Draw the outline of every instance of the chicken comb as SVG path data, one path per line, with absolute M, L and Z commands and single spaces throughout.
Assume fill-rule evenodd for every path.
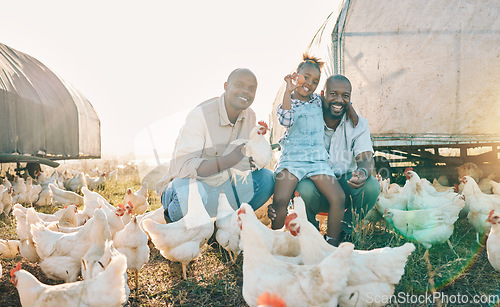
M 495 211 L 493 208 L 490 212 L 487 220 L 491 220 L 491 218 Z
M 127 204 L 133 208 L 134 208 L 134 207 L 131 201 L 127 201 L 129 202 Z
M 298 191 L 295 191 L 294 194 L 295 197 L 300 197 L 300 195 Z
M 411 167 L 409 167 L 405 169 L 404 173 L 407 173 L 409 171 L 413 171 L 413 168 Z
M 10 271 L 10 276 L 13 277 L 16 272 L 20 270 L 21 270 L 21 262 L 18 262 L 15 268 Z
M 297 218 L 298 217 L 297 213 L 293 212 L 295 213 L 292 213 L 286 216 L 285 222 L 285 226 L 287 227 L 291 221 Z
M 257 305 L 260 306 L 285 307 L 286 307 L 286 302 L 279 296 L 275 294 L 270 294 L 269 292 L 265 292 L 259 296 L 257 300 Z
M 246 214 L 246 210 L 243 208 L 241 208 L 239 209 L 237 214 L 239 215 L 242 214 Z
M 125 209 L 124 205 L 120 203 L 120 204 L 117 205 L 117 207 L 119 207 L 125 210 Z
M 259 121 L 258 124 L 266 128 L 267 130 L 268 128 L 268 126 L 266 122 L 264 121 Z

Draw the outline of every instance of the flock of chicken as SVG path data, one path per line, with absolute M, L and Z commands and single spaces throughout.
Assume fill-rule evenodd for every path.
M 420 178 L 410 167 L 405 172 L 407 180 L 403 188 L 396 184 L 390 184 L 389 179 L 383 180 L 378 176 L 381 187 L 381 192 L 375 207 L 368 215 L 368 219 L 375 221 L 383 216 L 390 225 L 400 234 L 409 240 L 419 242 L 427 250 L 435 244 L 447 242 L 453 251 L 453 247 L 449 240 L 454 230 L 454 223 L 461 216 L 466 217 L 477 233 L 477 240 L 480 244 L 480 237 L 487 233 L 488 237 L 486 242 L 489 261 L 495 270 L 500 271 L 500 230 L 498 226 L 500 215 L 500 184 L 493 180 L 494 174 L 481 179 L 482 172 L 474 163 L 466 163 L 458 168 L 459 176 L 461 183 L 453 187 L 448 187 L 440 183 L 436 178 L 432 184 L 428 180 Z
M 183 278 L 187 279 L 187 264 L 199 256 L 203 247 L 214 233 L 219 244 L 228 251 L 232 262 L 243 250 L 243 297 L 250 306 L 259 306 L 259 298 L 271 292 L 290 306 L 366 306 L 369 298 L 377 296 L 390 297 L 404 272 L 408 257 L 416 249 L 413 243 L 364 251 L 354 249 L 353 243 L 343 243 L 337 248 L 326 243 L 321 234 L 307 219 L 304 202 L 298 194 L 293 199 L 293 209 L 287 217 L 284 230 L 272 230 L 260 222 L 251 206 L 244 204 L 236 211 L 223 192 L 219 195 L 217 216 L 214 221 L 206 212 L 195 179 L 190 180 L 187 214 L 180 221 L 165 224 L 162 207 L 148 213 L 148 193 L 146 183 L 138 191 L 126 190 L 122 204 L 114 206 L 98 193 L 85 186 L 82 173 L 75 173 L 72 178 L 58 180 L 58 172 L 48 178 L 39 173 L 39 185 L 28 179 L 24 182 L 19 178 L 4 180 L 0 188 L 0 208 L 7 216 L 12 210 L 19 240 L 0 240 L 0 258 L 14 258 L 18 253 L 28 261 L 37 263 L 48 278 L 66 282 L 56 286 L 44 285 L 19 265 L 9 273 L 17 289 L 23 306 L 120 306 L 126 302 L 130 293 L 127 281 L 127 269 L 134 271 L 137 288 L 139 271 L 149 259 L 150 249 L 154 246 L 165 258 L 182 264 Z M 493 181 L 489 182 L 491 194 L 485 194 L 477 183 L 474 172 L 469 169 L 460 175 L 462 183 L 459 187 L 444 187 L 436 181 L 432 184 L 412 170 L 406 169 L 407 183 L 402 187 L 380 179 L 382 192 L 369 218 L 375 220 L 381 215 L 403 236 L 429 249 L 433 244 L 447 242 L 453 231 L 453 225 L 461 213 L 465 214 L 478 233 L 490 232 L 487 244 L 488 258 L 495 269 L 500 271 L 500 214 L 500 195 L 496 195 L 498 185 Z M 22 204 L 52 204 L 66 206 L 53 214 L 44 214 Z M 44 190 L 48 196 L 41 202 Z
M 149 206 L 147 184 L 143 185 L 138 191 L 126 190 L 123 202 L 115 207 L 97 192 L 91 191 L 88 187 L 96 188 L 106 180 L 112 180 L 117 174 L 102 174 L 94 178 L 76 171 L 71 178 L 65 178 L 55 171 L 49 179 L 42 173 L 38 174 L 38 184 L 34 184 L 30 177 L 25 181 L 20 177 L 13 178 L 12 182 L 4 179 L 0 187 L 1 211 L 8 215 L 11 211 L 16 221 L 16 229 L 19 240 L 0 240 L 0 258 L 12 258 L 19 254 L 30 262 L 37 263 L 48 278 L 56 280 L 63 280 L 65 284 L 50 286 L 39 282 L 33 275 L 21 269 L 20 264 L 10 273 L 12 282 L 17 286 L 22 306 L 119 306 L 126 302 L 130 292 L 128 288 L 126 269 L 135 270 L 137 283 L 138 272 L 149 259 L 148 237 L 139 223 L 145 218 L 164 222 L 162 209 L 145 213 Z M 22 204 L 29 204 L 37 206 L 52 205 L 65 205 L 52 215 L 35 211 L 34 207 L 27 208 Z M 78 210 L 78 205 L 83 205 L 83 210 Z M 38 191 L 38 195 L 32 196 L 33 191 Z M 80 274 L 84 280 L 78 282 Z

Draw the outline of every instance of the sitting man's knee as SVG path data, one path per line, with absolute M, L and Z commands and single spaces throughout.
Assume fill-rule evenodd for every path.
M 316 187 L 313 182 L 309 179 L 304 179 L 299 182 L 296 188 L 297 193 L 298 192 L 302 199 L 304 199 L 306 202 L 310 200 L 315 198 L 319 198 L 319 194 Z
M 380 195 L 381 190 L 379 182 L 373 177 L 370 177 L 369 181 L 368 179 L 364 187 L 364 191 L 365 195 L 368 195 L 374 197 L 378 197 L 379 193 Z

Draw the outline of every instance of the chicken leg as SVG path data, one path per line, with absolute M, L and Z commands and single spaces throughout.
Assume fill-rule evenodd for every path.
M 135 296 L 137 299 L 138 288 L 139 276 L 138 278 L 139 271 L 136 269 L 132 270 L 135 272 L 135 281 L 136 287 L 135 292 Z
M 447 243 L 448 244 L 450 248 L 457 257 L 459 257 L 457 253 L 456 253 L 450 240 L 448 238 Z
M 187 280 L 187 275 L 186 273 L 187 269 L 187 265 L 186 263 L 182 263 L 183 275 L 183 279 L 186 280 Z
M 427 264 L 427 267 L 429 279 L 429 283 L 431 287 L 431 293 L 433 293 L 436 291 L 435 284 L 434 280 L 435 272 L 432 268 L 432 266 L 429 257 L 429 251 L 427 248 L 423 256 L 423 257 Z M 441 300 L 437 296 L 437 306 L 440 307 L 442 306 Z

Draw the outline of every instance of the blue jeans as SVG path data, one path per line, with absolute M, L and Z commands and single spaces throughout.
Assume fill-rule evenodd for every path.
M 225 193 L 231 206 L 236 210 L 243 203 L 249 203 L 255 211 L 259 208 L 270 198 L 274 190 L 274 176 L 272 171 L 268 169 L 261 169 L 251 172 L 247 178 L 247 182 L 243 182 L 240 178 L 233 183 L 229 179 L 221 185 L 216 187 L 211 186 L 200 180 L 197 181 L 199 191 L 206 209 L 210 216 L 214 218 L 217 214 L 218 198 L 221 192 Z M 164 209 L 168 209 L 167 214 L 171 221 L 177 221 L 183 217 L 187 212 L 187 207 L 189 188 L 189 178 L 176 178 L 170 182 L 161 196 L 161 202 Z

